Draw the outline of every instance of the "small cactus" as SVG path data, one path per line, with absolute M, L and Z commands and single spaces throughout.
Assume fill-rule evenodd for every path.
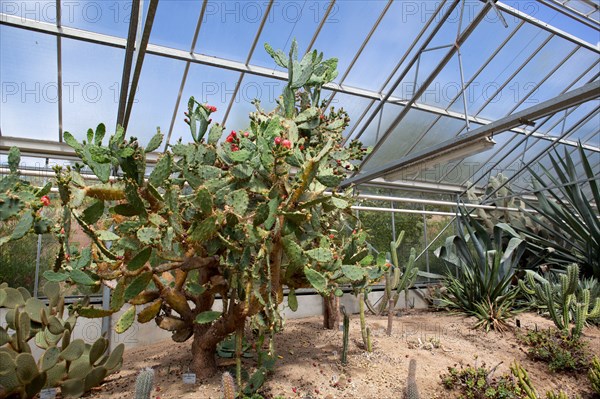
M 572 264 L 567 267 L 567 273 L 560 276 L 560 283 L 556 284 L 552 284 L 547 280 L 532 271 L 527 272 L 526 281 L 519 281 L 519 286 L 526 294 L 533 295 L 547 307 L 550 316 L 557 328 L 567 334 L 569 333 L 569 325 L 573 324 L 570 333 L 573 338 L 579 338 L 581 334 L 586 321 L 600 316 L 600 298 L 596 298 L 594 303 L 592 303 L 589 290 L 585 289 L 581 291 L 580 295 L 577 295 L 577 289 L 580 285 L 579 276 L 580 267 L 576 264 Z
M 591 383 L 593 389 L 596 394 L 600 394 L 600 359 L 596 355 L 591 362 L 589 373 L 588 376 Z
M 235 395 L 236 389 L 236 388 L 233 376 L 228 372 L 224 372 L 222 376 L 222 383 L 223 399 L 235 399 L 236 393 Z
M 343 345 L 341 359 L 341 363 L 345 366 L 347 363 L 347 357 L 349 338 L 349 328 L 350 322 L 348 314 L 346 312 L 345 307 L 341 304 L 340 309 L 343 315 Z
M 154 370 L 150 368 L 146 368 L 141 370 L 137 377 L 136 381 L 135 390 L 135 399 L 150 399 L 154 381 Z
M 418 386 L 416 382 L 416 359 L 411 359 L 409 363 L 409 369 L 406 386 L 405 395 L 405 399 L 420 399 L 419 391 L 418 390 Z

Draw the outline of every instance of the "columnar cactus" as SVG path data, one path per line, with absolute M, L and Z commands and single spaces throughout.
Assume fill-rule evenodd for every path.
M 340 309 L 343 315 L 343 343 L 341 357 L 341 363 L 346 366 L 347 363 L 347 358 L 349 339 L 349 335 L 350 319 L 343 305 L 341 304 Z
M 180 342 L 193 338 L 193 370 L 200 378 L 216 371 L 215 346 L 254 315 L 264 334 L 271 335 L 281 320 L 277 306 L 282 302 L 284 285 L 294 294 L 296 288 L 312 287 L 325 296 L 337 291 L 337 283 L 366 280 L 380 272 L 380 265 L 370 267 L 364 233 L 346 234 L 339 228 L 340 222 L 352 218 L 350 197 L 336 188 L 349 171 L 354 171 L 367 150 L 355 140 L 342 147 L 342 132 L 350 120 L 344 110 L 324 109 L 320 99 L 322 86 L 336 77 L 336 62 L 313 50 L 299 60 L 295 41 L 288 55 L 265 46 L 277 64 L 288 69 L 289 79 L 275 111 L 265 112 L 257 101 L 246 129 L 232 131 L 221 141 L 225 128 L 209 118 L 216 108 L 190 99 L 186 115 L 192 141 L 171 143 L 147 177 L 146 155 L 160 146 L 164 136 L 159 131 L 143 149 L 134 137 L 127 139 L 121 127 L 106 141 L 104 124 L 89 130 L 86 141 L 80 142 L 66 131 L 63 138 L 101 181 L 93 184 L 84 180 L 77 167 L 55 168 L 62 216 L 54 225 L 61 247 L 55 269 L 45 274 L 48 280 L 72 282 L 96 291 L 103 284 L 112 290 L 110 310 L 79 306 L 76 312 L 87 317 L 102 317 L 126 309 L 116 325 L 116 332 L 126 331 L 135 320 L 144 323 L 154 320 L 160 328 L 171 331 L 173 340 Z M 16 195 L 10 183 L 1 195 L 2 218 L 29 216 L 6 241 L 14 239 L 31 229 L 43 191 L 30 190 L 28 196 Z M 71 224 L 77 224 L 91 239 L 91 247 L 77 253 L 72 252 Z M 222 297 L 223 311 L 212 310 L 216 295 Z
M 566 274 L 560 274 L 560 283 L 554 285 L 533 271 L 527 271 L 526 280 L 519 280 L 520 287 L 527 295 L 534 295 L 539 302 L 544 304 L 557 328 L 567 334 L 569 334 L 569 326 L 573 324 L 570 333 L 572 337 L 579 338 L 587 319 L 595 319 L 600 317 L 600 298 L 596 298 L 593 304 L 591 302 L 589 289 L 582 289 L 578 296 L 577 293 L 579 286 L 579 266 L 575 264 L 571 264 L 567 268 Z
M 593 389 L 596 394 L 600 394 L 600 359 L 595 355 L 591 363 L 590 368 L 588 375 Z
M 416 359 L 411 359 L 409 363 L 409 370 L 406 384 L 405 399 L 419 399 L 420 397 L 418 389 L 418 386 L 416 382 Z
M 78 397 L 101 383 L 107 375 L 119 370 L 122 363 L 123 343 L 116 347 L 111 353 L 107 353 L 108 342 L 103 336 L 90 345 L 80 339 L 72 340 L 71 336 L 77 320 L 77 315 L 71 312 L 68 318 L 64 320 L 64 297 L 58 283 L 50 282 L 44 286 L 44 294 L 48 297 L 49 305 L 36 298 L 31 297 L 28 291 L 22 288 L 17 289 L 11 288 L 4 284 L 0 285 L 0 309 L 7 309 L 6 316 L 7 329 L 0 327 L 0 392 L 7 396 L 16 395 L 22 398 L 32 398 L 45 387 L 60 387 L 63 396 Z M 30 340 L 34 342 L 36 346 L 45 351 L 37 363 L 31 354 Z M 15 331 L 11 336 L 9 330 Z
M 232 375 L 228 372 L 224 372 L 222 376 L 222 383 L 223 399 L 235 399 L 236 393 L 236 389 L 234 379 Z
M 150 399 L 153 387 L 154 381 L 154 370 L 150 368 L 146 368 L 141 370 L 136 379 L 135 390 L 135 399 Z

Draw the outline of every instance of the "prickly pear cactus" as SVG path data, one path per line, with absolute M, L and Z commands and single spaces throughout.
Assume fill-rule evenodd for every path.
M 4 284 L 0 286 L 0 309 L 6 309 L 6 329 L 0 326 L 0 392 L 7 396 L 14 395 L 23 398 L 32 398 L 45 387 L 60 387 L 63 396 L 78 397 L 101 383 L 106 376 L 119 370 L 122 363 L 123 345 L 117 346 L 111 353 L 107 353 L 108 341 L 102 337 L 90 345 L 80 339 L 72 340 L 71 336 L 77 320 L 77 315 L 71 312 L 64 319 L 64 296 L 58 283 L 48 282 L 43 290 L 49 301 L 48 305 L 39 299 L 31 297 L 24 288 L 14 289 Z M 34 342 L 36 346 L 44 351 L 37 363 L 31 354 L 30 340 Z
M 99 182 L 85 181 L 78 167 L 56 168 L 56 183 L 62 215 L 56 223 L 61 247 L 55 269 L 44 274 L 51 281 L 67 281 L 92 290 L 104 285 L 112 290 L 110 311 L 79 305 L 75 311 L 86 317 L 102 317 L 126 309 L 115 325 L 118 332 L 126 331 L 136 320 L 143 324 L 154 320 L 160 328 L 171 331 L 173 340 L 180 342 L 193 337 L 194 371 L 200 376 L 214 373 L 216 345 L 252 317 L 264 331 L 272 333 L 280 319 L 278 305 L 283 301 L 283 288 L 313 287 L 325 296 L 335 291 L 340 282 L 366 283 L 369 278 L 382 273 L 379 266 L 367 271 L 364 235 L 347 233 L 342 227 L 351 218 L 349 194 L 336 188 L 357 165 L 368 150 L 355 140 L 343 145 L 342 133 L 350 120 L 343 110 L 325 109 L 320 99 L 322 86 L 335 78 L 337 59 L 323 59 L 323 54 L 313 50 L 299 59 L 295 41 L 288 55 L 265 46 L 277 64 L 288 69 L 289 79 L 275 110 L 267 113 L 257 101 L 245 128 L 224 133 L 225 127 L 210 121 L 216 107 L 190 99 L 186 116 L 192 140 L 172 142 L 154 165 L 146 163 L 146 155 L 161 145 L 164 136 L 158 131 L 145 149 L 120 128 L 106 140 L 106 130 L 102 124 L 81 143 L 66 131 L 63 138 L 98 178 Z M 2 218 L 34 216 L 43 191 L 30 190 L 24 200 L 13 188 L 14 179 L 2 184 L 7 189 L 1 193 Z M 76 225 L 91 238 L 91 246 L 77 252 L 72 251 L 71 226 Z M 217 294 L 223 298 L 223 311 L 211 310 Z M 11 240 L 32 228 L 27 220 Z

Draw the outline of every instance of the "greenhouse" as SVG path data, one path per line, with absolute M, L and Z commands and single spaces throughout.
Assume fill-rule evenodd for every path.
M 600 4 L 595 0 L 68 0 L 0 0 L 0 398 L 288 399 L 453 398 L 582 399 L 600 398 Z

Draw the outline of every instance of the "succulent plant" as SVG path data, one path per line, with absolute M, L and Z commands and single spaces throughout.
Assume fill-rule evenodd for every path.
M 209 119 L 215 108 L 190 98 L 185 118 L 190 128 L 191 142 L 172 141 L 147 176 L 146 154 L 161 146 L 164 137 L 159 130 L 144 148 L 120 127 L 108 139 L 104 124 L 88 131 L 86 140 L 78 141 L 69 131 L 64 134 L 65 141 L 101 181 L 97 183 L 86 182 L 77 167 L 55 168 L 59 202 L 63 210 L 59 220 L 53 221 L 61 247 L 54 270 L 44 273 L 47 280 L 71 282 L 89 290 L 98 290 L 102 284 L 112 289 L 110 310 L 78 305 L 74 310 L 84 317 L 103 317 L 124 309 L 116 325 L 116 332 L 125 332 L 136 320 L 142 324 L 154 320 L 160 328 L 172 332 L 172 339 L 180 343 L 193 337 L 193 370 L 200 377 L 216 372 L 215 351 L 217 344 L 253 318 L 266 334 L 273 334 L 281 320 L 278 308 L 283 299 L 283 286 L 291 290 L 311 286 L 324 296 L 336 291 L 339 283 L 353 281 L 357 274 L 362 285 L 370 278 L 364 233 L 346 234 L 337 227 L 341 221 L 352 219 L 350 192 L 336 189 L 349 172 L 354 171 L 367 150 L 355 140 L 342 147 L 342 133 L 350 120 L 343 110 L 325 109 L 320 99 L 322 86 L 336 77 L 336 59 L 325 60 L 316 50 L 298 59 L 297 45 L 293 41 L 289 55 L 266 46 L 276 63 L 288 69 L 289 79 L 275 111 L 265 112 L 258 101 L 245 129 L 231 132 L 222 140 L 225 128 Z M 16 194 L 17 169 L 1 186 L 2 219 L 34 216 L 42 191 L 30 190 L 31 194 Z M 77 225 L 91 240 L 91 246 L 77 253 L 71 251 L 71 225 Z M 12 236 L 18 237 L 34 225 L 26 220 Z M 217 295 L 223 297 L 223 311 L 211 310 Z
M 236 389 L 234 379 L 232 375 L 228 372 L 224 372 L 222 376 L 222 383 L 223 399 L 235 399 L 236 393 Z
M 135 399 L 150 399 L 153 387 L 154 381 L 154 370 L 150 368 L 146 368 L 141 370 L 136 379 L 135 390 Z
M 600 297 L 596 297 L 592 304 L 589 289 L 582 289 L 577 296 L 577 291 L 580 285 L 579 278 L 579 266 L 576 264 L 572 264 L 567 267 L 566 273 L 560 275 L 560 282 L 556 284 L 551 283 L 535 272 L 528 270 L 526 276 L 525 280 L 519 280 L 519 286 L 526 294 L 535 296 L 536 300 L 544 305 L 557 328 L 566 334 L 570 333 L 573 338 L 579 338 L 585 324 L 588 319 L 597 319 L 600 315 Z M 569 332 L 570 324 L 574 325 Z
M 590 365 L 590 369 L 588 375 L 590 381 L 593 389 L 596 394 L 600 394 L 600 359 L 598 356 L 594 356 Z
M 405 399 L 419 399 L 420 397 L 418 389 L 418 386 L 416 382 L 416 368 L 417 364 L 415 359 L 411 359 L 409 363 L 409 370 L 406 385 L 405 395 Z
M 349 339 L 349 335 L 350 319 L 343 305 L 341 304 L 340 309 L 343 315 L 343 343 L 341 357 L 341 363 L 346 366 L 347 363 L 347 358 Z
M 22 288 L 16 289 L 9 287 L 5 284 L 0 285 L 0 309 L 7 309 L 6 316 L 7 329 L 0 327 L 0 391 L 7 395 L 17 395 L 22 398 L 33 398 L 43 387 L 60 387 L 64 396 L 79 397 L 92 388 L 101 384 L 106 376 L 119 370 L 122 363 L 123 344 L 118 345 L 111 353 L 107 353 L 108 342 L 103 336 L 90 345 L 79 339 L 72 340 L 72 335 L 78 316 L 72 312 L 64 319 L 64 294 L 57 282 L 48 282 L 42 290 L 48 299 L 48 305 L 36 298 L 31 297 L 28 291 Z M 30 341 L 44 351 L 37 363 L 31 353 Z M 15 331 L 11 336 L 10 331 Z

